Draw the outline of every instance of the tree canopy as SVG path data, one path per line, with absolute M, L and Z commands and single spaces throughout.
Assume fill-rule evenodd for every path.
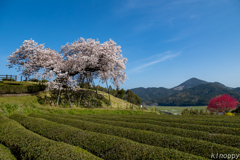
M 21 75 L 28 76 L 32 76 L 38 74 L 41 69 L 43 70 L 43 75 L 47 80 L 53 77 L 64 78 L 69 82 L 71 78 L 77 75 L 83 75 L 87 78 L 91 79 L 96 78 L 100 78 L 104 82 L 110 79 L 115 86 L 119 86 L 121 84 L 119 82 L 123 83 L 127 79 L 126 72 L 124 72 L 127 59 L 121 55 L 121 46 L 116 46 L 116 43 L 112 40 L 107 41 L 102 44 L 97 40 L 80 38 L 76 41 L 70 44 L 68 43 L 61 47 L 61 51 L 58 52 L 49 48 L 45 48 L 45 44 L 39 44 L 33 40 L 25 40 L 20 48 L 13 52 L 8 58 L 8 62 L 7 66 L 10 68 L 17 67 L 18 71 L 22 71 Z
M 226 94 L 223 94 L 223 95 L 215 97 L 211 99 L 207 108 L 207 110 L 211 111 L 212 112 L 228 112 L 233 109 L 235 109 L 238 104 L 238 101 L 231 96 Z

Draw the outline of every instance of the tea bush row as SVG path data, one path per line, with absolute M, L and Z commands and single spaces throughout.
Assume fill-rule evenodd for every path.
M 203 158 L 185 153 L 174 150 L 166 149 L 158 147 L 155 147 L 138 143 L 133 141 L 118 137 L 86 131 L 81 130 L 67 125 L 60 124 L 45 120 L 45 119 L 29 117 L 24 115 L 19 114 L 11 115 L 11 118 L 17 121 L 29 129 L 42 135 L 43 136 L 59 141 L 63 141 L 70 144 L 78 146 L 87 150 L 104 159 L 165 159 L 203 159 Z M 35 113 L 33 116 L 38 117 Z
M 170 119 L 186 120 L 191 121 L 189 120 L 200 121 L 205 121 L 210 123 L 211 122 L 215 122 L 232 123 L 238 123 L 239 125 L 240 120 L 238 116 L 238 118 L 234 118 L 227 116 L 229 117 L 223 116 L 212 116 L 211 118 L 208 116 L 187 116 L 165 115 L 126 115 L 118 115 L 120 116 L 112 115 L 108 115 L 108 117 L 121 118 L 137 118 L 153 120 Z M 97 115 L 101 117 L 103 115 Z M 93 116 L 98 116 L 96 115 L 90 115 Z M 237 117 L 236 115 L 235 117 Z
M 35 133 L 28 130 L 21 125 L 15 121 L 10 119 L 3 116 L 0 116 L 0 142 L 10 149 L 13 155 L 18 159 L 29 159 L 40 160 L 45 159 L 43 160 L 58 159 L 68 159 L 70 158 L 75 160 L 84 159 L 100 159 L 92 154 L 78 147 L 73 146 L 65 143 L 53 141 L 43 137 Z
M 130 122 L 135 123 L 142 123 L 153 124 L 163 126 L 179 128 L 190 130 L 202 131 L 211 133 L 220 134 L 227 134 L 240 136 L 240 128 L 223 127 L 217 126 L 211 126 L 203 125 L 191 124 L 181 123 L 165 122 L 150 120 L 138 119 L 128 118 L 115 118 L 103 116 L 98 116 L 99 119 L 111 120 L 116 121 Z
M 16 159 L 9 149 L 3 145 L 1 143 L 0 145 L 0 159 L 7 160 L 16 160 Z
M 120 127 L 103 124 L 99 124 L 80 120 L 76 120 L 72 119 L 62 118 L 56 115 L 47 115 L 33 114 L 28 115 L 31 116 L 44 118 L 48 120 L 60 123 L 69 125 L 78 128 L 90 131 L 108 134 L 109 135 L 113 135 L 133 140 L 138 142 L 155 146 L 158 146 L 166 148 L 174 149 L 188 153 L 204 157 L 209 158 L 211 154 L 217 151 L 223 153 L 240 153 L 240 150 L 236 148 L 231 147 L 205 141 L 194 139 L 177 136 L 146 131 L 134 129 Z
M 210 142 L 229 146 L 233 147 L 240 148 L 240 136 L 229 135 L 225 134 L 214 134 L 214 137 L 213 135 L 206 132 L 199 131 L 195 131 L 177 128 L 168 127 L 155 125 L 143 123 L 132 123 L 128 122 L 118 121 L 105 120 L 94 117 L 86 116 L 63 115 L 62 115 L 61 116 L 61 117 L 75 119 L 88 121 L 96 123 L 105 124 L 116 126 L 124 127 L 126 128 L 130 128 L 142 130 L 146 130 L 155 132 L 160 133 L 168 133 L 168 134 L 180 136 L 190 138 L 199 139 Z
M 139 117 L 123 116 L 124 117 L 119 117 L 122 118 L 131 119 L 148 120 L 156 121 L 161 122 L 165 122 L 182 123 L 189 123 L 198 125 L 217 126 L 225 127 L 240 128 L 240 123 L 230 123 L 216 122 L 200 121 L 199 121 L 195 119 L 190 120 L 186 119 L 164 118 L 165 117 L 161 118 L 143 118 Z M 118 117 L 114 116 L 116 117 L 112 117 L 118 119 L 116 118 L 118 118 Z M 107 117 L 111 117 L 112 116 L 109 116 Z M 100 116 L 99 116 L 97 117 L 102 117 Z

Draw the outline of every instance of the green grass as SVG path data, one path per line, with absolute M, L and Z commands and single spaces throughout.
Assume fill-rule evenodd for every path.
M 87 115 L 90 114 L 115 114 L 119 115 L 124 114 L 143 114 L 152 113 L 154 112 L 146 111 L 141 111 L 139 110 L 139 106 L 134 105 L 134 109 L 130 109 L 130 103 L 124 100 L 115 97 L 111 95 L 110 94 L 112 105 L 113 106 L 110 106 L 104 103 L 103 108 L 93 109 L 85 109 L 87 108 L 73 106 L 73 108 L 70 108 L 70 106 L 66 106 L 66 108 L 63 108 L 63 106 L 56 106 L 48 104 L 45 105 L 43 102 L 40 102 L 38 97 L 50 96 L 49 92 L 39 92 L 39 94 L 37 95 L 31 95 L 31 94 L 23 96 L 19 96 L 18 94 L 11 94 L 15 96 L 4 96 L 0 97 L 0 115 L 4 115 L 9 116 L 14 113 L 22 113 L 26 114 L 35 113 L 45 113 L 66 114 L 83 114 Z M 39 82 L 24 82 L 26 81 L 21 82 L 17 82 L 11 81 L 13 82 L 5 81 L 0 81 L 0 85 L 30 85 L 35 84 L 36 86 Z M 104 97 L 108 99 L 108 94 L 101 91 L 98 91 L 98 93 L 103 95 Z M 128 109 L 126 109 L 127 107 L 128 105 Z
M 180 115 L 182 111 L 187 108 L 188 109 L 190 110 L 191 108 L 194 109 L 199 109 L 197 110 L 203 109 L 203 111 L 205 111 L 207 107 L 208 106 L 197 106 L 185 107 L 171 106 L 155 106 L 155 108 L 160 110 L 161 111 L 166 111 L 172 113 L 180 113 Z
M 112 105 L 112 107 L 111 107 L 105 104 L 103 108 L 93 109 L 88 109 L 74 106 L 72 109 L 68 105 L 67 108 L 62 108 L 61 106 L 57 106 L 40 104 L 38 100 L 38 96 L 44 97 L 46 95 L 50 96 L 49 95 L 49 93 L 40 92 L 38 95 L 17 96 L 1 97 L 0 98 L 0 115 L 4 115 L 9 116 L 14 113 L 22 113 L 26 114 L 35 113 L 45 113 L 66 114 L 86 114 L 84 115 L 93 114 L 115 114 L 119 115 L 124 114 L 143 114 L 152 113 L 148 111 L 139 111 L 139 108 L 135 106 L 134 110 L 130 109 L 126 109 L 126 104 L 130 105 L 130 103 L 126 101 L 119 99 L 115 97 L 111 96 L 111 102 L 116 105 Z M 11 83 L 22 83 L 26 85 L 30 83 L 36 83 L 34 82 L 8 82 Z M 103 96 L 107 96 L 108 95 L 102 92 L 98 93 L 105 95 Z

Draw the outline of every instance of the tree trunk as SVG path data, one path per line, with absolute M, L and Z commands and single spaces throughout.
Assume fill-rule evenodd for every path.
M 80 89 L 81 93 L 79 99 L 78 103 L 79 101 L 79 105 L 81 105 L 81 99 L 83 91 L 82 93 L 81 89 L 81 85 L 80 84 Z M 83 88 L 83 84 L 85 79 L 84 77 L 81 83 L 82 85 Z
M 57 100 L 57 107 L 58 105 L 61 93 L 60 86 L 59 87 L 59 92 Z
M 69 100 L 70 106 L 72 109 L 71 100 L 69 94 L 68 87 L 67 89 L 67 93 Z
M 95 106 L 96 92 L 95 94 L 93 104 Z M 97 90 L 95 84 L 93 80 L 92 83 L 95 89 Z
M 88 92 L 89 84 L 89 79 L 87 79 L 87 91 L 86 96 L 88 100 L 88 109 L 89 107 L 89 101 L 88 96 L 89 90 Z M 86 100 L 86 99 L 85 98 L 85 100 Z
M 107 87 L 109 98 L 109 102 L 112 107 L 111 103 L 109 91 L 107 80 L 106 82 Z

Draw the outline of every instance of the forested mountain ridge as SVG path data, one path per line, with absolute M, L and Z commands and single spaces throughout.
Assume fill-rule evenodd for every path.
M 141 98 L 142 102 L 146 104 L 146 105 L 177 106 L 185 106 L 202 105 L 206 105 L 208 104 L 210 99 L 213 97 L 223 94 L 228 94 L 233 96 L 237 99 L 239 99 L 240 97 L 240 88 L 231 88 L 224 85 L 218 82 L 213 82 L 213 83 L 200 80 L 196 78 L 192 78 L 171 89 L 163 88 L 164 87 L 155 88 L 138 88 L 130 89 Z
M 207 84 L 208 82 L 201 80 L 200 80 L 196 78 L 192 78 L 188 80 L 175 87 L 171 88 L 174 90 L 183 90 L 189 88 L 195 87 L 195 86 L 203 84 Z

